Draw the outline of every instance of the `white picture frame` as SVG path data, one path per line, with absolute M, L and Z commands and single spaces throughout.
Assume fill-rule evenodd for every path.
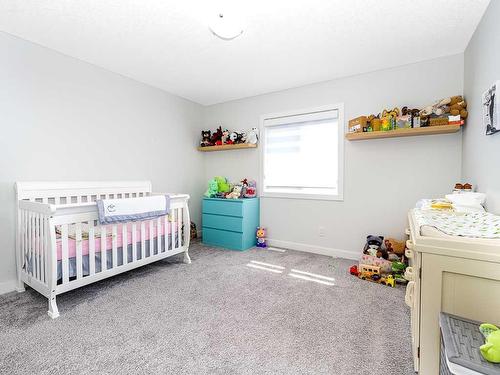
M 486 131 L 486 135 L 492 135 L 496 133 L 500 132 L 500 101 L 499 97 L 500 93 L 500 81 L 495 81 L 489 89 L 484 92 L 482 97 L 483 113 L 483 123 L 485 127 Z

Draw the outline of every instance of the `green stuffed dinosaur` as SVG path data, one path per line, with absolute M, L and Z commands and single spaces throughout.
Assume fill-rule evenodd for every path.
M 211 198 L 216 196 L 218 192 L 218 183 L 216 179 L 211 179 L 208 184 L 208 188 L 206 192 L 204 194 L 205 197 Z
M 230 185 L 225 177 L 222 177 L 218 176 L 213 178 L 216 180 L 218 185 L 218 192 L 223 193 L 227 193 L 231 191 L 231 189 Z
M 486 324 L 481 324 L 479 329 L 485 338 L 485 344 L 480 347 L 481 355 L 488 361 L 494 363 L 500 363 L 500 329 L 494 325 L 485 323 Z

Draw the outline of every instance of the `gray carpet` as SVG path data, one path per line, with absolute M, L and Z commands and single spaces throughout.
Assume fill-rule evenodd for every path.
M 409 333 L 409 312 L 404 303 L 404 288 L 395 289 L 363 281 L 348 275 L 347 270 L 352 261 L 311 254 L 289 251 L 283 253 L 256 249 L 241 253 L 206 247 L 195 243 L 191 249 L 192 265 L 181 264 L 182 257 L 159 262 L 57 297 L 61 317 L 52 321 L 46 314 L 47 300 L 32 290 L 0 297 L 0 374 L 133 374 L 137 373 L 178 374 L 375 374 L 392 375 L 413 374 Z M 291 268 L 335 278 L 335 286 L 289 277 Z M 252 260 L 285 267 L 281 274 L 246 266 Z

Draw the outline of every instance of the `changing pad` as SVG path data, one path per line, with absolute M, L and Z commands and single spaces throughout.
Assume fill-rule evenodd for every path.
M 500 239 L 500 216 L 485 212 L 477 212 L 456 214 L 452 212 L 444 212 L 415 209 L 415 216 L 416 222 L 419 228 L 430 227 L 434 228 L 447 235 L 453 236 L 473 238 L 496 239 Z

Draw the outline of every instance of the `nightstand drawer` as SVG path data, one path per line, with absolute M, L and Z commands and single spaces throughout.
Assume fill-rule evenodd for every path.
M 231 216 L 239 217 L 243 217 L 243 202 L 240 200 L 235 200 L 213 199 L 204 199 L 203 201 L 202 212 L 205 214 L 211 214 Z
M 218 229 L 236 232 L 243 233 L 243 218 L 239 217 L 230 216 L 226 216 L 211 214 L 203 213 L 202 218 L 202 224 L 203 228 L 207 228 Z
M 241 233 L 226 231 L 215 229 L 203 227 L 202 235 L 204 244 L 212 245 L 237 250 L 244 250 L 243 241 L 243 234 Z

